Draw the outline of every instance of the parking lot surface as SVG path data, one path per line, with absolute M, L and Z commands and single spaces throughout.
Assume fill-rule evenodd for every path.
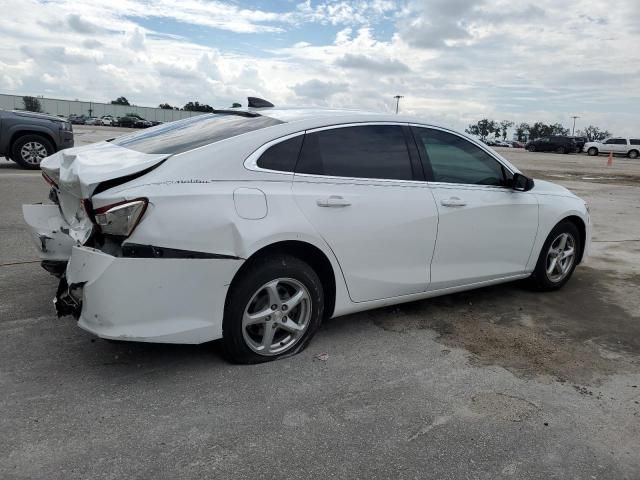
M 47 189 L 38 172 L 21 171 L 15 164 L 0 160 L 0 468 L 1 479 L 172 478 L 381 478 L 496 479 L 501 478 L 640 479 L 640 206 L 640 161 L 618 158 L 607 168 L 606 157 L 533 153 L 512 149 L 497 149 L 527 173 L 565 185 L 590 203 L 594 229 L 593 251 L 562 291 L 536 294 L 517 282 L 343 317 L 326 322 L 305 352 L 285 360 L 254 366 L 232 366 L 222 359 L 218 345 L 182 346 L 106 342 L 79 329 L 71 318 L 56 319 L 52 303 L 58 281 L 40 268 L 22 219 L 21 204 L 46 201 Z M 76 127 L 76 144 L 89 143 L 130 130 L 101 127 Z

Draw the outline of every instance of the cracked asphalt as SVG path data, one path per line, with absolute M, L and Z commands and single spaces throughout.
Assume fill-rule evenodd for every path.
M 58 282 L 40 268 L 22 220 L 20 204 L 46 200 L 47 188 L 37 172 L 20 171 L 14 164 L 0 160 L 0 450 L 0 479 L 300 478 L 497 479 L 640 479 L 640 181 L 640 162 L 616 157 L 613 167 L 606 167 L 606 157 L 531 153 L 507 149 L 500 151 L 525 171 L 563 184 L 590 202 L 594 224 L 593 253 L 561 292 L 534 293 L 518 282 L 343 317 L 326 322 L 305 352 L 286 360 L 253 366 L 231 366 L 221 358 L 219 345 L 181 346 L 106 342 L 79 329 L 70 318 L 56 319 L 51 301 Z M 109 137 L 115 129 L 76 128 L 78 143 Z

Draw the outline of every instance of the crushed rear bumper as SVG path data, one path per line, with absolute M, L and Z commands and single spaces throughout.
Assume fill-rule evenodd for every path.
M 235 274 L 243 263 L 243 259 L 144 258 L 115 257 L 90 247 L 73 247 L 71 257 L 56 297 L 55 304 L 59 315 L 75 315 L 80 327 L 102 338 L 148 342 L 196 344 L 222 338 L 222 321 L 227 290 Z

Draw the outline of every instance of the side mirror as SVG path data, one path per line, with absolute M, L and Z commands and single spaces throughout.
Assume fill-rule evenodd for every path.
M 513 177 L 511 187 L 513 190 L 525 192 L 530 190 L 534 187 L 534 183 L 533 179 L 527 177 L 519 173 L 515 173 Z

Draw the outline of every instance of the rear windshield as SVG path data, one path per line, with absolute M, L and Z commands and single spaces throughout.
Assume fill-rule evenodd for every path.
M 144 153 L 153 154 L 176 154 L 252 131 L 284 123 L 278 120 L 265 116 L 249 116 L 225 113 L 204 114 L 165 124 L 116 138 L 111 143 Z

